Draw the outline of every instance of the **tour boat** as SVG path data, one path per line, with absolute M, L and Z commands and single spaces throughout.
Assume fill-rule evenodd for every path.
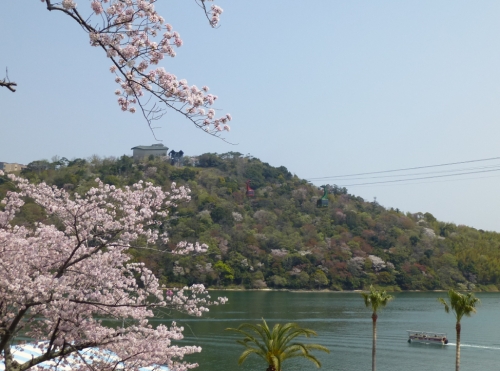
M 408 339 L 408 343 L 416 342 L 420 343 L 433 344 L 444 345 L 448 344 L 447 334 L 445 333 L 428 332 L 422 331 L 417 331 L 407 330 L 409 338 Z

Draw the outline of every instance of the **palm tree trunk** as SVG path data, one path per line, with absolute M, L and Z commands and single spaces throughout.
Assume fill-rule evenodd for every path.
M 456 325 L 456 334 L 457 338 L 456 343 L 456 371 L 459 371 L 460 369 L 460 342 L 461 326 L 460 322 L 457 322 Z
M 372 371 L 376 371 L 376 340 L 377 336 L 376 323 L 378 317 L 375 311 L 372 315 L 373 331 L 373 335 L 372 354 Z

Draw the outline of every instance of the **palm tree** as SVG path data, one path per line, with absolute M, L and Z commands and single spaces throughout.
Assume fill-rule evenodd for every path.
M 475 305 L 481 301 L 472 294 L 473 293 L 462 294 L 452 289 L 448 290 L 449 304 L 445 299 L 441 298 L 437 299 L 444 305 L 446 313 L 449 313 L 451 309 L 456 318 L 456 371 L 459 371 L 460 367 L 460 343 L 461 325 L 460 321 L 464 315 L 469 317 L 476 312 Z
M 255 325 L 246 323 L 241 325 L 236 329 L 232 328 L 225 329 L 237 332 L 245 336 L 243 340 L 236 341 L 246 348 L 239 358 L 238 363 L 240 365 L 246 360 L 249 355 L 255 354 L 265 360 L 268 365 L 267 371 L 282 371 L 282 363 L 287 359 L 297 357 L 302 357 L 309 360 L 319 368 L 321 364 L 317 358 L 310 353 L 310 350 L 319 350 L 329 353 L 329 350 L 324 346 L 316 344 L 305 344 L 297 342 L 292 342 L 295 338 L 302 335 L 308 337 L 312 335 L 317 336 L 316 332 L 312 330 L 303 328 L 294 323 L 286 323 L 285 325 L 277 324 L 270 330 L 264 318 L 262 324 Z
M 376 371 L 376 340 L 377 336 L 376 323 L 378 317 L 377 310 L 382 308 L 386 306 L 394 297 L 388 294 L 387 294 L 385 290 L 377 290 L 371 285 L 369 293 L 362 293 L 366 307 L 371 307 L 372 311 L 373 334 L 372 353 L 372 371 Z

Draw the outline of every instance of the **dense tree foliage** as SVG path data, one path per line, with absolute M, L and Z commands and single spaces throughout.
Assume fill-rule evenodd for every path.
M 293 175 L 284 167 L 274 167 L 255 158 L 235 152 L 221 154 L 210 153 L 195 157 L 185 157 L 180 166 L 174 166 L 162 158 L 149 158 L 138 162 L 125 155 L 119 158 L 59 159 L 35 161 L 21 174 L 33 182 L 45 182 L 80 194 L 89 189 L 96 177 L 118 187 L 145 180 L 169 190 L 173 182 L 191 188 L 191 200 L 178 206 L 168 227 L 171 247 L 184 240 L 209 244 L 208 253 L 195 257 L 174 257 L 151 249 L 134 251 L 136 260 L 145 262 L 162 281 L 171 285 L 201 283 L 210 286 L 236 286 L 248 288 L 323 289 L 343 290 L 362 289 L 373 285 L 390 290 L 470 289 L 474 290 L 497 291 L 500 283 L 500 235 L 464 226 L 441 222 L 429 213 L 404 213 L 396 209 L 387 209 L 376 202 L 366 201 L 337 186 L 328 186 L 328 208 L 316 208 L 316 201 L 323 195 L 321 189 Z M 16 218 L 16 223 L 29 224 L 45 217 L 35 204 L 26 203 Z M 245 181 L 249 178 L 256 197 L 248 198 L 245 192 Z M 5 181 L 0 187 L 0 198 L 10 186 Z

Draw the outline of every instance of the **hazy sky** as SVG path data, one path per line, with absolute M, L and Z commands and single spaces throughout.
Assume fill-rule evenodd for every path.
M 254 156 L 275 166 L 283 165 L 299 177 L 309 179 L 330 176 L 371 172 L 499 157 L 500 115 L 500 1 L 339 1 L 329 0 L 301 2 L 292 0 L 214 1 L 224 9 L 220 28 L 212 30 L 193 0 L 158 0 L 157 9 L 180 33 L 184 43 L 174 59 L 165 60 L 163 66 L 170 72 L 199 86 L 208 85 L 219 98 L 217 107 L 233 115 L 232 130 L 226 137 L 235 147 L 205 134 L 178 115 L 170 113 L 160 122 L 157 134 L 169 148 L 196 155 L 206 152 L 236 151 Z M 107 60 L 100 49 L 89 47 L 88 37 L 69 18 L 55 12 L 48 12 L 40 1 L 5 1 L 0 18 L 0 71 L 8 66 L 10 78 L 18 83 L 18 92 L 0 89 L 0 161 L 25 163 L 57 155 L 69 158 L 131 154 L 131 147 L 155 142 L 141 115 L 120 112 L 113 93 L 116 88 Z M 430 212 L 441 220 L 488 230 L 500 231 L 498 186 L 500 182 L 500 159 L 454 166 L 464 172 L 477 171 L 479 166 L 495 171 L 445 178 L 424 179 L 407 184 L 395 183 L 347 187 L 349 192 L 371 201 L 375 196 L 380 204 L 412 212 Z M 396 179 L 390 178 L 349 180 L 336 178 L 313 181 L 318 185 L 326 183 L 344 185 Z M 419 169 L 420 177 L 449 174 L 429 172 L 450 170 L 446 167 Z M 89 7 L 89 0 L 78 0 L 79 7 Z

